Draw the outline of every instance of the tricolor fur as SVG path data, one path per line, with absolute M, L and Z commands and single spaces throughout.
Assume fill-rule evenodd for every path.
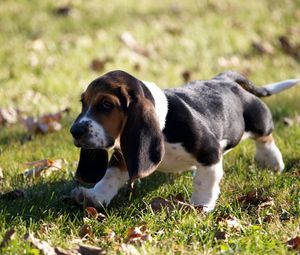
M 77 188 L 72 191 L 72 195 L 80 204 L 85 197 L 96 206 L 108 205 L 121 187 L 129 180 L 146 177 L 155 170 L 167 172 L 179 172 L 191 169 L 195 170 L 191 200 L 193 204 L 202 205 L 205 211 L 213 210 L 220 191 L 219 184 L 223 175 L 223 155 L 245 138 L 252 138 L 257 146 L 256 158 L 262 165 L 281 172 L 284 168 L 282 156 L 274 141 L 272 135 L 273 125 L 271 113 L 267 107 L 258 97 L 272 95 L 297 84 L 300 80 L 290 80 L 268 85 L 258 88 L 243 76 L 238 73 L 230 71 L 222 73 L 211 80 L 191 82 L 184 87 L 162 90 L 153 83 L 143 82 L 123 71 L 112 71 L 93 81 L 82 95 L 82 111 L 74 123 L 71 129 L 75 145 L 81 148 L 81 156 L 76 174 L 76 178 L 81 182 L 98 182 L 93 189 Z M 114 150 L 109 161 L 107 150 Z

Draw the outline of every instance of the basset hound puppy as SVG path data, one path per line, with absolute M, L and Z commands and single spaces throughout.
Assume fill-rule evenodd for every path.
M 178 172 L 194 169 L 193 186 L 191 202 L 196 205 L 202 205 L 205 211 L 210 211 L 214 208 L 220 192 L 219 185 L 223 175 L 223 155 L 238 144 L 243 139 L 250 138 L 256 143 L 256 158 L 263 166 L 268 167 L 280 172 L 285 168 L 281 153 L 276 145 L 272 136 L 273 125 L 271 113 L 267 107 L 258 97 L 268 96 L 279 92 L 298 83 L 300 79 L 289 80 L 264 86 L 259 88 L 254 85 L 246 78 L 237 72 L 229 71 L 222 73 L 210 80 L 204 81 L 193 81 L 183 87 L 162 90 L 153 83 L 144 82 L 123 71 L 112 71 L 91 82 L 81 97 L 82 111 L 75 121 L 70 131 L 73 136 L 75 145 L 81 148 L 79 164 L 76 174 L 76 178 L 79 182 L 96 183 L 93 188 L 78 187 L 73 190 L 70 195 L 80 204 L 85 198 L 98 207 L 109 204 L 118 191 L 127 181 L 145 177 L 149 175 L 156 170 L 166 172 Z M 112 151 L 110 158 L 108 151 Z

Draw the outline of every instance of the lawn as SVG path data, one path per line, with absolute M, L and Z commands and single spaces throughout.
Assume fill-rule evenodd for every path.
M 192 173 L 175 176 L 156 173 L 138 183 L 134 191 L 124 188 L 108 208 L 102 210 L 105 218 L 95 219 L 84 210 L 69 203 L 64 199 L 76 185 L 73 178 L 80 151 L 73 145 L 69 131 L 71 124 L 80 110 L 80 95 L 91 80 L 111 70 L 122 69 L 144 80 L 154 81 L 162 88 L 180 86 L 185 80 L 208 79 L 221 72 L 229 69 L 242 72 L 258 86 L 276 81 L 300 77 L 300 0 L 208 1 L 168 1 L 72 0 L 68 1 L 2 0 L 0 4 L 0 109 L 17 108 L 26 116 L 36 117 L 70 108 L 70 113 L 62 115 L 60 131 L 30 135 L 21 122 L 0 125 L 0 166 L 4 175 L 0 182 L 0 195 L 20 188 L 24 193 L 18 198 L 0 198 L 0 243 L 8 229 L 15 228 L 15 237 L 0 249 L 0 254 L 39 254 L 39 250 L 24 239 L 24 234 L 28 232 L 56 247 L 73 250 L 78 244 L 97 246 L 110 254 L 138 254 L 245 254 L 294 254 L 298 251 L 287 246 L 286 242 L 300 234 L 300 125 L 296 118 L 300 113 L 300 86 L 264 100 L 270 107 L 274 117 L 275 127 L 274 136 L 285 160 L 286 170 L 280 175 L 259 167 L 253 159 L 254 147 L 251 141 L 245 141 L 224 157 L 225 176 L 221 185 L 222 192 L 215 210 L 211 213 L 205 214 L 192 209 L 178 208 L 176 201 L 171 209 L 152 210 L 150 204 L 157 197 L 169 198 L 179 195 L 187 201 L 191 195 Z M 23 174 L 26 167 L 23 163 L 46 159 L 56 160 L 61 158 L 65 161 L 60 170 L 39 178 L 25 178 Z M 151 240 L 129 244 L 127 230 L 139 225 Z M 86 238 L 82 238 L 83 225 L 89 227 Z M 294 120 L 290 125 L 283 124 L 285 117 Z M 249 203 L 242 202 L 244 195 Z M 133 43 L 127 38 L 132 37 Z

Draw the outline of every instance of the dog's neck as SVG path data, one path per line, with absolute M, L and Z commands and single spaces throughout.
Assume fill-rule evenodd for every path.
M 153 99 L 154 97 L 155 105 L 155 111 L 159 121 L 161 131 L 162 130 L 163 130 L 165 126 L 166 118 L 168 110 L 168 102 L 166 97 L 164 93 L 155 83 L 143 81 L 143 82 L 148 89 L 152 95 Z

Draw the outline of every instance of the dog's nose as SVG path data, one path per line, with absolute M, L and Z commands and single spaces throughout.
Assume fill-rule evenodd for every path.
M 80 138 L 87 132 L 88 128 L 87 122 L 81 122 L 77 123 L 73 124 L 73 125 L 70 130 L 70 132 L 75 139 L 79 139 Z

